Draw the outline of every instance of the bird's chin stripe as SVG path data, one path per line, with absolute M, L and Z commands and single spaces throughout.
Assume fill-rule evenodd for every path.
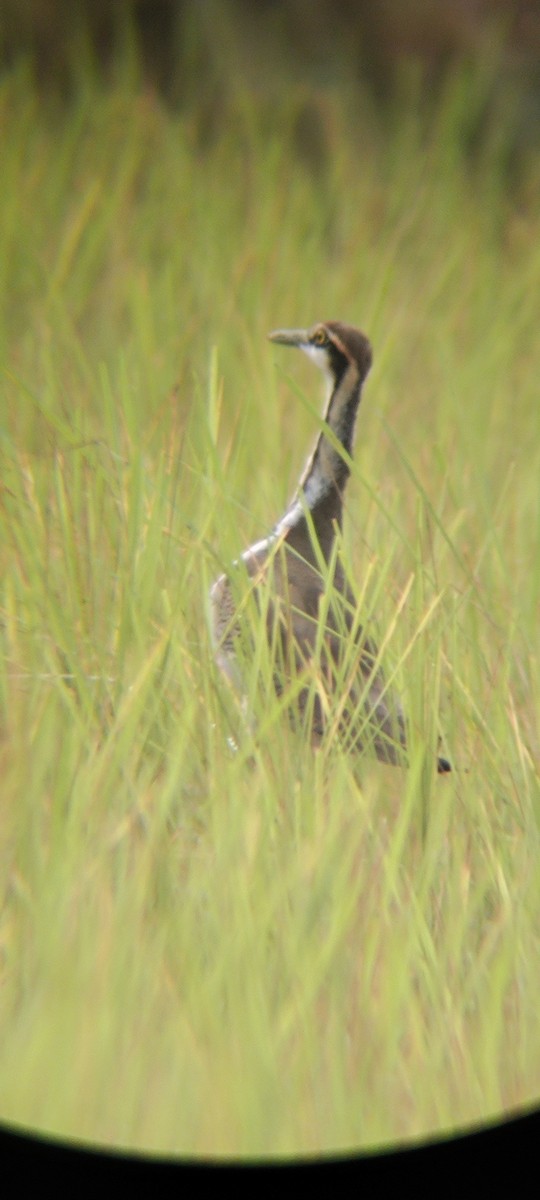
M 326 378 L 333 383 L 329 366 L 328 355 L 327 350 L 319 346 L 308 343 L 301 347 L 306 354 L 324 374 Z

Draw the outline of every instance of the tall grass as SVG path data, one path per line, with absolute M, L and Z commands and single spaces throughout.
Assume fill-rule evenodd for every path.
M 106 86 L 86 64 L 68 107 L 40 103 L 28 66 L 4 79 L 1 90 L 0 343 L 3 370 L 1 542 L 1 873 L 0 1114 L 3 1120 L 74 1138 L 156 1152 L 197 1155 L 295 1155 L 385 1144 L 462 1127 L 528 1103 L 540 1089 L 538 614 L 540 597 L 537 297 L 539 293 L 538 162 L 529 162 L 517 193 L 507 193 L 494 138 L 469 162 L 460 148 L 460 126 L 472 81 L 455 74 L 426 127 L 412 104 L 384 137 L 361 98 L 292 86 L 271 94 L 231 90 L 225 120 L 203 139 L 198 109 L 169 112 L 140 83 L 128 52 Z M 264 342 L 269 328 L 336 317 L 361 325 L 374 342 L 375 364 L 362 405 L 342 553 L 411 721 L 411 768 L 406 772 L 326 746 L 313 754 L 268 690 L 254 730 L 214 666 L 208 635 L 207 598 L 210 580 L 281 515 L 318 424 L 317 383 L 309 364 Z M 300 153 L 307 111 L 323 139 L 320 163 Z M 440 734 L 456 772 L 437 780 L 433 752 Z

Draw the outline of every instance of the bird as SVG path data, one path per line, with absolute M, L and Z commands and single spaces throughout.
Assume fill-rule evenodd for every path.
M 388 688 L 376 644 L 360 623 L 357 604 L 338 551 L 343 521 L 344 494 L 350 473 L 357 415 L 364 385 L 372 364 L 372 346 L 364 333 L 352 326 L 335 320 L 320 322 L 307 329 L 278 329 L 267 335 L 272 343 L 301 349 L 325 375 L 326 398 L 319 431 L 292 500 L 268 536 L 248 547 L 233 566 L 242 568 L 252 587 L 274 660 L 273 684 L 278 695 L 286 694 L 287 684 L 297 682 L 290 708 L 291 718 L 307 724 L 312 744 L 317 747 L 329 731 L 336 732 L 345 746 L 359 752 L 371 746 L 381 763 L 407 765 L 407 736 L 405 715 L 398 697 Z M 242 637 L 242 605 L 239 601 L 238 576 L 227 570 L 216 579 L 210 590 L 211 631 L 217 665 L 237 690 L 242 691 L 241 653 Z M 446 758 L 437 757 L 437 771 L 442 774 L 453 769 Z

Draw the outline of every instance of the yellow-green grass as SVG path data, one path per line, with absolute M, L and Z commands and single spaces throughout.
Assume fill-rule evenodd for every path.
M 66 108 L 40 102 L 26 68 L 2 82 L 0 228 L 2 399 L 1 606 L 1 865 L 0 1118 L 59 1135 L 153 1152 L 209 1156 L 289 1156 L 377 1146 L 459 1128 L 528 1104 L 540 1089 L 540 854 L 538 617 L 540 596 L 537 300 L 540 288 L 538 162 L 526 163 L 518 192 L 508 192 L 489 136 L 473 163 L 461 152 L 459 128 L 471 81 L 456 75 L 428 123 L 411 106 L 383 135 L 361 98 L 321 89 L 310 98 L 328 147 L 320 168 L 298 155 L 298 112 L 306 98 L 292 83 L 272 97 L 231 89 L 226 118 L 203 146 L 194 106 L 174 113 L 140 85 L 133 64 L 106 85 L 86 71 Z M 366 616 L 411 719 L 411 764 L 408 772 L 342 752 L 334 740 L 314 754 L 267 687 L 271 668 L 259 637 L 247 686 L 259 720 L 252 726 L 214 667 L 208 631 L 208 586 L 217 573 L 282 513 L 318 424 L 318 379 L 308 361 L 266 343 L 267 330 L 329 318 L 358 323 L 373 339 L 375 363 L 362 403 L 342 551 Z M 439 735 L 456 772 L 437 779 L 433 758 Z

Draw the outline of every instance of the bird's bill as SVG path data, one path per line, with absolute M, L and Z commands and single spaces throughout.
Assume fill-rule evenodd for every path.
M 275 343 L 291 346 L 298 347 L 305 345 L 309 340 L 309 335 L 307 330 L 303 329 L 292 329 L 288 330 L 284 329 L 271 332 L 268 335 L 269 340 Z

